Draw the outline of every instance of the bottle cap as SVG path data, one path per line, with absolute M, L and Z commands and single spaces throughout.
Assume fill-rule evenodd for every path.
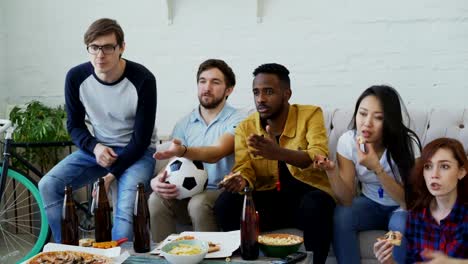
M 144 189 L 144 183 L 140 182 L 137 184 L 137 188 L 139 188 L 143 187 Z

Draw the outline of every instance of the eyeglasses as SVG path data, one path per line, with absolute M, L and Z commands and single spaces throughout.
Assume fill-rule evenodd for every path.
M 101 46 L 97 45 L 91 45 L 87 46 L 87 50 L 90 54 L 94 55 L 98 54 L 100 50 L 106 55 L 108 55 L 113 54 L 117 46 L 119 46 L 118 44 L 114 45 L 108 44 L 106 45 Z

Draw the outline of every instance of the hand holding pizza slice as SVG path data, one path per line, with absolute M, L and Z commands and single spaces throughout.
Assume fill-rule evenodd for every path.
M 391 243 L 392 245 L 399 246 L 401 245 L 402 234 L 398 231 L 388 231 L 385 235 L 377 238 L 378 242 L 379 241 L 385 240 Z

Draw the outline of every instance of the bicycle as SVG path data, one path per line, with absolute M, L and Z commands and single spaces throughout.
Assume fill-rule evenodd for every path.
M 6 252 L 0 250 L 0 263 L 10 263 L 21 262 L 33 256 L 41 251 L 45 243 L 49 240 L 50 236 L 49 228 L 46 215 L 41 196 L 37 187 L 38 181 L 30 176 L 10 167 L 10 158 L 14 158 L 22 164 L 39 179 L 43 176 L 42 172 L 13 150 L 14 147 L 43 147 L 62 146 L 71 148 L 74 144 L 70 141 L 60 142 L 28 143 L 20 143 L 14 142 L 12 137 L 15 128 L 9 120 L 0 119 L 0 135 L 5 134 L 5 139 L 3 143 L 3 161 L 0 170 L 0 248 L 6 248 Z M 75 202 L 80 221 L 80 229 L 84 231 L 90 231 L 94 229 L 94 221 L 93 216 L 90 210 L 90 193 L 88 188 L 88 201 L 81 203 Z

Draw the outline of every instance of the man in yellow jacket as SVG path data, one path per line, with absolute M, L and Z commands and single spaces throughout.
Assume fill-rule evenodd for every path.
M 326 131 L 322 111 L 319 107 L 310 105 L 290 105 L 289 100 L 292 93 L 290 86 L 289 72 L 284 66 L 272 63 L 259 66 L 254 72 L 253 93 L 257 111 L 239 124 L 235 133 L 235 163 L 232 175 L 237 175 L 222 183 L 225 190 L 218 199 L 214 209 L 219 224 L 224 231 L 237 230 L 240 226 L 240 219 L 243 197 L 240 193 L 246 185 L 254 189 L 253 196 L 256 208 L 259 213 L 261 231 L 295 227 L 303 230 L 306 250 L 314 252 L 314 263 L 325 263 L 332 238 L 332 220 L 335 203 L 329 182 L 325 172 L 315 169 L 313 165 L 316 155 L 327 156 L 328 152 Z

